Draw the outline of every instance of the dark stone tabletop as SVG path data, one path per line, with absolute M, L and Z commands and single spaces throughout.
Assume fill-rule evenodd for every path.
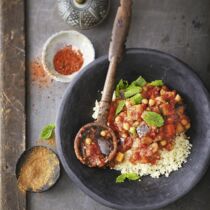
M 166 52 L 176 56 L 192 67 L 200 77 L 210 92 L 210 0 L 175 0 L 171 1 L 167 0 L 156 1 L 152 0 L 134 0 L 132 25 L 127 43 L 127 48 L 134 47 L 152 48 Z M 40 87 L 30 82 L 30 62 L 35 58 L 40 56 L 43 45 L 49 36 L 56 32 L 63 30 L 73 29 L 64 22 L 58 13 L 56 1 L 48 0 L 28 0 L 26 6 L 27 18 L 27 52 L 28 63 L 27 74 L 29 79 L 27 83 L 27 140 L 27 146 L 36 145 L 41 128 L 48 123 L 54 122 L 61 98 L 67 85 L 57 82 L 53 82 L 47 87 Z M 30 194 L 28 197 L 28 209 L 33 210 L 104 210 L 109 208 L 103 206 L 94 201 L 77 188 L 67 176 L 63 170 L 61 178 L 54 188 L 47 192 L 39 194 Z M 189 193 L 184 197 L 176 202 L 161 210 L 210 210 L 210 201 L 209 197 L 210 191 L 210 169 L 198 185 Z M 107 54 L 108 50 L 112 26 L 119 0 L 112 0 L 111 5 L 110 12 L 106 20 L 100 25 L 93 29 L 81 31 L 90 38 L 95 48 L 97 57 Z

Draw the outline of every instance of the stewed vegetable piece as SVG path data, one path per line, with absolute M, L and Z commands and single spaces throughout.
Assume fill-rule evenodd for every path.
M 140 76 L 137 80 L 128 85 L 128 82 L 121 80 L 116 89 L 115 94 L 116 97 L 111 106 L 108 120 L 108 124 L 116 133 L 119 140 L 118 152 L 115 159 L 116 163 L 123 161 L 124 156 L 123 154 L 135 144 L 130 161 L 133 163 L 148 163 L 155 164 L 160 158 L 160 151 L 164 149 L 171 151 L 173 147 L 175 137 L 181 133 L 186 132 L 190 127 L 190 123 L 189 119 L 185 113 L 185 109 L 182 98 L 175 90 L 171 90 L 160 80 L 158 80 L 148 83 Z

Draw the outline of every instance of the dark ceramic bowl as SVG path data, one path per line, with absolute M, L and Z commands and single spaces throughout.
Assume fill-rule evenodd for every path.
M 77 159 L 75 155 L 73 146 L 74 138 L 80 127 L 89 122 L 93 121 L 91 117 L 94 104 L 96 99 L 100 99 L 100 92 L 103 87 L 108 66 L 108 62 L 107 57 L 102 57 L 96 60 L 84 69 L 69 86 L 63 98 L 57 119 L 57 127 L 56 131 L 57 143 L 60 158 L 65 169 L 70 178 L 85 192 L 95 200 L 107 206 L 118 209 L 132 210 L 133 209 L 144 210 L 160 208 L 176 200 L 191 190 L 198 182 L 207 170 L 210 154 L 210 107 L 209 96 L 201 81 L 193 71 L 188 66 L 177 59 L 164 53 L 152 50 L 140 49 L 132 49 L 127 51 L 125 56 L 117 71 L 117 82 L 121 78 L 131 81 L 142 75 L 145 79 L 149 81 L 157 79 L 161 79 L 170 87 L 180 92 L 184 99 L 187 107 L 187 112 L 191 119 L 192 127 L 189 133 L 193 147 L 187 162 L 182 168 L 177 171 L 172 173 L 168 178 L 162 177 L 155 179 L 148 177 L 143 177 L 141 182 L 136 181 L 119 184 L 114 183 L 119 172 L 107 169 L 106 170 L 89 168 L 81 164 Z

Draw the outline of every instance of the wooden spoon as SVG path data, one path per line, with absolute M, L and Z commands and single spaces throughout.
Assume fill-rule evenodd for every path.
M 130 23 L 131 18 L 131 14 L 132 0 L 121 0 L 114 23 L 109 51 L 109 61 L 110 61 L 105 83 L 102 96 L 99 107 L 99 111 L 97 119 L 94 123 L 90 123 L 82 127 L 77 134 L 75 138 L 74 144 L 74 148 L 77 158 L 84 164 L 90 167 L 103 167 L 109 163 L 115 157 L 117 150 L 117 145 L 118 141 L 112 129 L 107 126 L 107 120 L 112 99 L 113 91 L 114 91 L 115 77 L 118 63 L 121 61 L 124 52 L 126 39 L 128 34 Z

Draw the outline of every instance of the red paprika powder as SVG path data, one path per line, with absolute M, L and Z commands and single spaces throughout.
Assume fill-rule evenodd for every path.
M 30 68 L 31 74 L 30 72 L 32 83 L 38 85 L 39 88 L 49 87 L 50 85 L 53 81 L 49 76 L 44 69 L 43 64 L 42 66 L 41 58 L 38 57 L 33 60 L 32 61 L 30 64 Z
M 79 51 L 72 49 L 72 46 L 67 46 L 57 52 L 54 57 L 53 64 L 54 62 L 54 67 L 57 72 L 64 75 L 69 75 L 77 71 L 82 67 L 83 63 L 84 62 L 82 53 Z

